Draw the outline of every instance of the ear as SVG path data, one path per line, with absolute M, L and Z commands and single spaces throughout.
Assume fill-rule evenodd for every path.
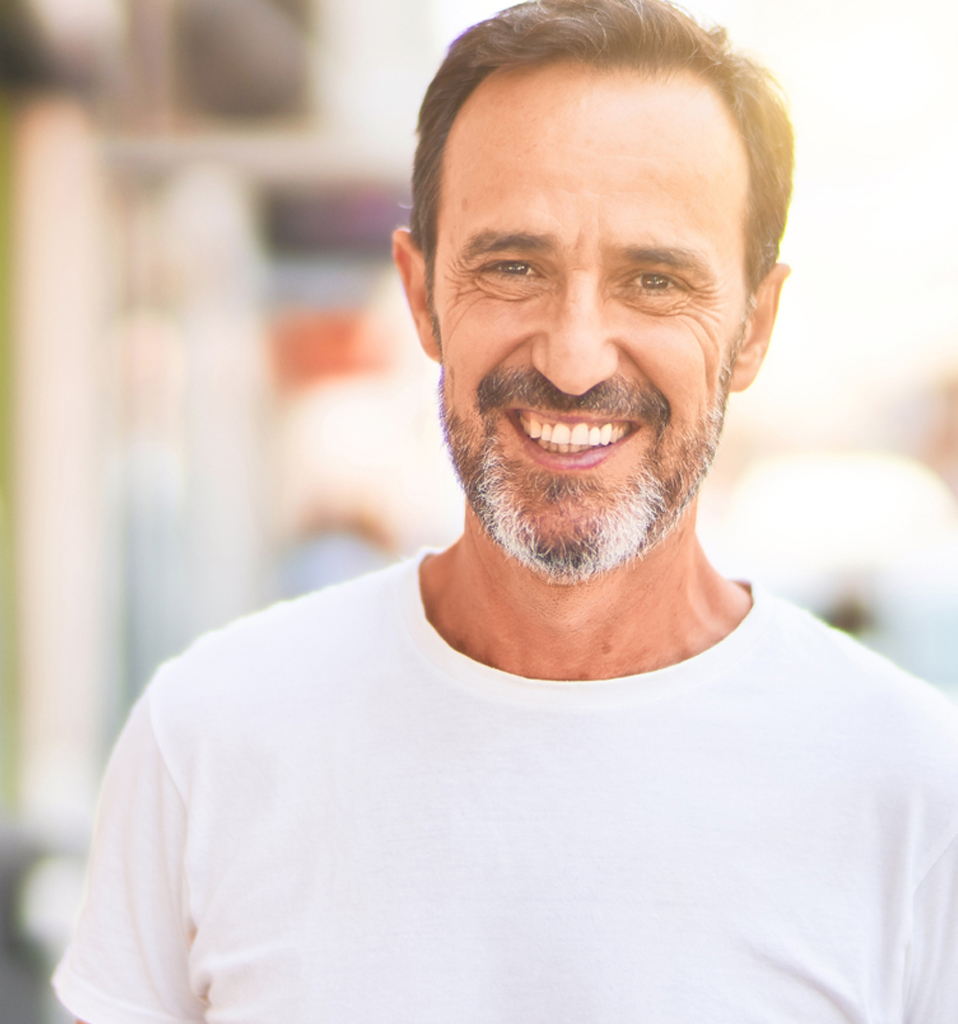
M 400 228 L 393 233 L 393 258 L 402 280 L 407 300 L 422 347 L 426 354 L 436 362 L 442 361 L 439 342 L 435 335 L 426 284 L 425 256 L 414 243 L 408 230 Z
M 777 263 L 756 290 L 753 310 L 749 318 L 744 337 L 735 362 L 730 383 L 730 390 L 737 392 L 745 390 L 753 383 L 766 356 L 778 309 L 782 288 L 792 269 L 788 265 Z

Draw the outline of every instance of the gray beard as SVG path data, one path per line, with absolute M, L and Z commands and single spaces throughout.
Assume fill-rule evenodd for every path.
M 504 552 L 551 584 L 576 585 L 646 556 L 675 527 L 698 492 L 714 458 L 724 422 L 733 359 L 723 369 L 716 401 L 694 430 L 675 437 L 667 401 L 655 388 L 653 396 L 628 384 L 618 384 L 618 391 L 635 390 L 635 403 L 645 408 L 661 408 L 659 423 L 643 425 L 643 429 L 655 429 L 655 438 L 640 468 L 625 482 L 609 487 L 588 476 L 568 476 L 535 469 L 503 455 L 498 436 L 504 404 L 495 409 L 483 408 L 481 384 L 479 407 L 483 428 L 469 426 L 448 405 L 443 381 L 439 382 L 444 429 L 451 459 L 471 507 L 484 529 Z M 589 399 L 603 384 L 579 398 L 563 395 L 554 405 L 566 412 L 577 408 L 601 411 L 602 402 Z M 509 391 L 495 371 L 482 384 L 494 378 L 499 391 Z M 541 390 L 552 385 L 533 382 Z

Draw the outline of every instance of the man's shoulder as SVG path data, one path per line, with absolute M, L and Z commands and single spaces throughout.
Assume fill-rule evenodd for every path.
M 184 666 L 199 665 L 211 660 L 219 662 L 238 660 L 245 665 L 251 656 L 265 656 L 271 661 L 287 652 L 291 654 L 304 648 L 329 650 L 329 645 L 352 640 L 351 631 L 380 626 L 384 611 L 393 596 L 397 578 L 410 567 L 406 564 L 398 564 L 288 600 L 281 601 L 232 622 L 199 638 L 176 660 Z
M 162 666 L 146 691 L 154 719 L 179 720 L 184 726 L 192 719 L 203 721 L 269 716 L 273 709 L 288 715 L 293 704 L 320 700 L 347 675 L 354 678 L 392 660 L 401 635 L 397 596 L 398 582 L 411 566 L 403 563 L 263 609 L 200 637 L 185 652 Z
M 770 679 L 778 680 L 795 703 L 795 712 L 811 719 L 826 737 L 831 735 L 848 744 L 848 757 L 867 757 L 868 750 L 893 773 L 900 767 L 926 765 L 933 772 L 944 771 L 952 781 L 958 781 L 958 706 L 938 688 L 921 680 L 847 634 L 825 624 L 806 611 L 773 597 L 774 615 L 761 658 L 768 665 Z
M 765 646 L 765 656 L 787 663 L 795 673 L 805 674 L 810 683 L 817 681 L 839 696 L 845 694 L 856 698 L 860 693 L 875 697 L 886 693 L 890 699 L 917 700 L 920 705 L 928 701 L 940 708 L 949 708 L 958 716 L 958 709 L 935 687 L 913 675 L 855 637 L 824 622 L 808 611 L 781 598 L 764 595 L 764 600 L 770 604 L 772 629 Z

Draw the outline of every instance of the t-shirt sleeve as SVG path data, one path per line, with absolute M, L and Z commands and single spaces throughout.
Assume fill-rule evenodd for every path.
M 955 1024 L 958 1020 L 958 836 L 956 836 L 926 874 L 916 893 L 905 1020 L 907 1024 Z
M 60 1001 L 77 1017 L 91 1024 L 125 1024 L 204 1020 L 204 1004 L 191 989 L 188 963 L 192 933 L 184 861 L 186 834 L 186 808 L 162 757 L 152 726 L 148 694 L 135 708 L 113 752 L 104 781 L 88 869 L 86 894 L 74 936 L 54 976 L 54 987 Z

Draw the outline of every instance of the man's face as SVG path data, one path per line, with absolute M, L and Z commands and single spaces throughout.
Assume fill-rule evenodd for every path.
M 558 582 L 579 582 L 643 554 L 681 519 L 712 459 L 729 387 L 748 385 L 733 364 L 746 329 L 749 300 L 744 276 L 747 158 L 730 117 L 714 90 L 689 74 L 651 80 L 628 72 L 593 73 L 570 64 L 491 76 L 472 94 L 455 121 L 445 151 L 431 314 L 441 340 L 444 416 L 451 452 L 473 510 L 492 537 L 527 566 Z

